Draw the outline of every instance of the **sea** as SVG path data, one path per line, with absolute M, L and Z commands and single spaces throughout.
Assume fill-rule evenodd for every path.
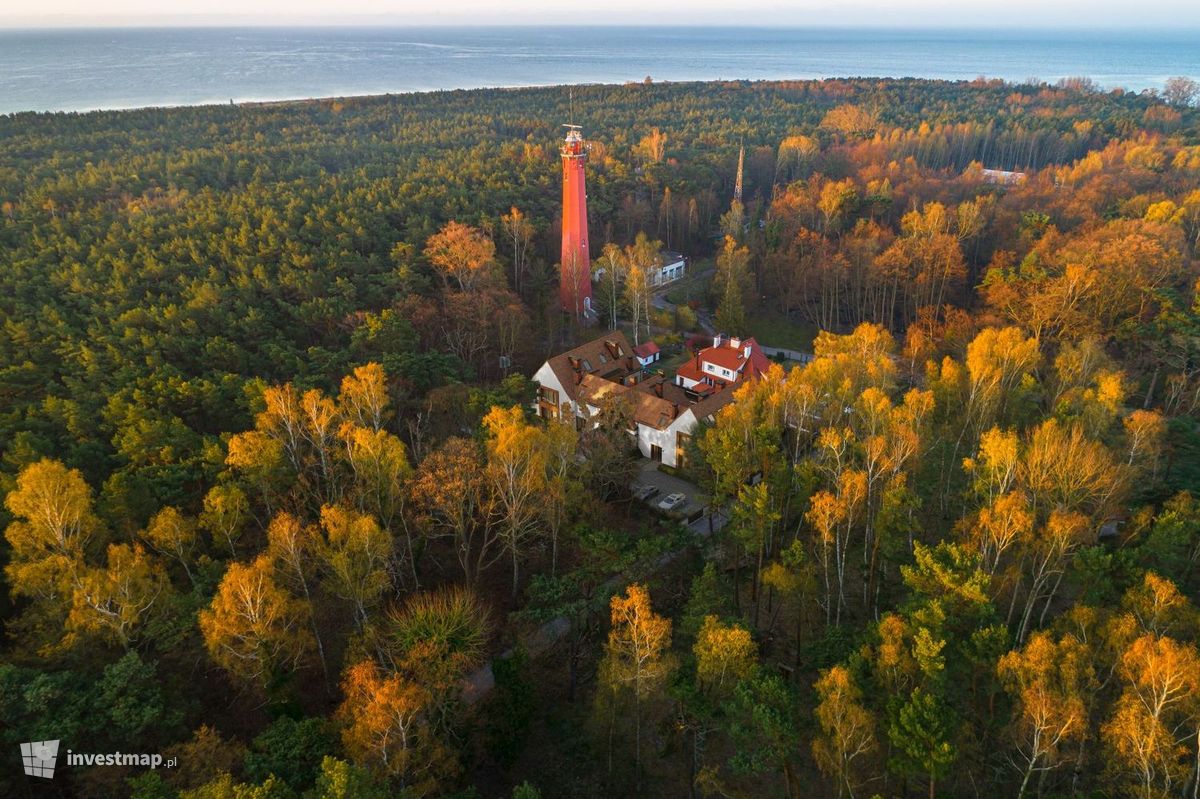
M 0 114 L 27 111 L 72 111 L 264 101 L 456 89 L 638 81 L 679 81 L 725 79 L 813 79 L 833 77 L 913 77 L 968 80 L 981 76 L 1017 81 L 1087 77 L 1104 87 L 1137 91 L 1160 88 L 1170 76 L 1185 75 L 1200 80 L 1200 29 L 1150 30 L 1066 30 L 786 28 L 644 26 L 640 27 L 268 27 L 32 29 L 0 29 Z

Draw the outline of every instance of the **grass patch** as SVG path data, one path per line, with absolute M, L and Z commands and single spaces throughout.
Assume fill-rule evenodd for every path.
M 705 301 L 712 278 L 712 259 L 703 259 L 689 262 L 686 276 L 674 283 L 667 289 L 665 296 L 667 301 L 677 305 L 684 304 L 691 300 Z
M 817 332 L 815 327 L 796 321 L 789 317 L 774 311 L 758 310 L 747 315 L 748 332 L 762 345 L 788 349 L 804 352 L 811 352 L 813 341 Z
M 673 376 L 674 372 L 692 356 L 685 350 L 681 348 L 681 351 L 670 355 L 653 364 L 650 371 L 661 369 L 667 376 Z

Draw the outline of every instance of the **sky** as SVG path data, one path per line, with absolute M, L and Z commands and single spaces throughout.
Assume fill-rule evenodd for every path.
M 620 24 L 759 25 L 901 27 L 946 27 L 987 25 L 997 27 L 1200 28 L 1200 4 L 1193 0 L 1158 0 L 1144 5 L 1126 0 L 917 0 L 615 0 L 401 0 L 168 0 L 4 0 L 0 0 L 0 27 L 167 25 L 290 25 L 373 24 L 381 25 Z

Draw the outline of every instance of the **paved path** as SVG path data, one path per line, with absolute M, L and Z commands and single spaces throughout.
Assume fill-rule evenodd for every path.
M 673 311 L 675 305 L 666 299 L 666 294 L 680 281 L 673 282 L 654 288 L 651 299 L 651 303 L 656 309 L 661 311 L 666 310 Z M 697 322 L 701 329 L 710 334 L 716 334 L 715 326 L 709 313 L 701 307 L 695 310 Z M 714 271 L 714 268 L 710 267 L 695 273 L 691 273 L 682 280 L 693 279 L 699 279 Z

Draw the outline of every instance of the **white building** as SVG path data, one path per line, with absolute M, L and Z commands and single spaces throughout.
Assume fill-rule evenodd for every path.
M 663 286 L 680 279 L 685 276 L 687 268 L 687 259 L 680 253 L 672 251 L 661 251 L 659 262 L 649 268 L 646 272 L 647 281 L 650 286 L 655 287 Z M 601 266 L 595 266 L 592 271 L 592 281 L 598 283 L 602 280 L 606 272 L 605 268 Z M 619 275 L 619 280 L 623 280 L 623 276 Z
M 657 344 L 652 341 L 647 341 L 633 348 L 634 355 L 643 369 L 649 368 L 654 363 L 658 362 L 661 358 L 661 351 Z
M 637 447 L 644 457 L 675 467 L 681 466 L 690 436 L 698 421 L 709 418 L 732 399 L 734 380 L 724 383 L 721 388 L 709 387 L 702 391 L 689 390 L 679 383 L 645 371 L 640 352 L 635 352 L 621 332 L 613 332 L 547 360 L 532 377 L 538 386 L 537 413 L 544 418 L 574 417 L 581 428 L 596 413 L 606 398 L 618 395 L 632 401 Z M 742 376 L 750 374 L 743 369 Z
M 682 278 L 686 273 L 687 264 L 686 259 L 681 253 L 670 251 L 661 252 L 662 260 L 660 264 L 647 271 L 647 280 L 651 286 L 662 286 Z
M 754 338 L 741 339 L 737 337 L 726 337 L 719 334 L 713 337 L 711 347 L 696 346 L 693 357 L 676 370 L 675 384 L 692 393 L 702 395 L 721 390 L 740 381 L 762 375 L 767 371 L 770 362 Z

